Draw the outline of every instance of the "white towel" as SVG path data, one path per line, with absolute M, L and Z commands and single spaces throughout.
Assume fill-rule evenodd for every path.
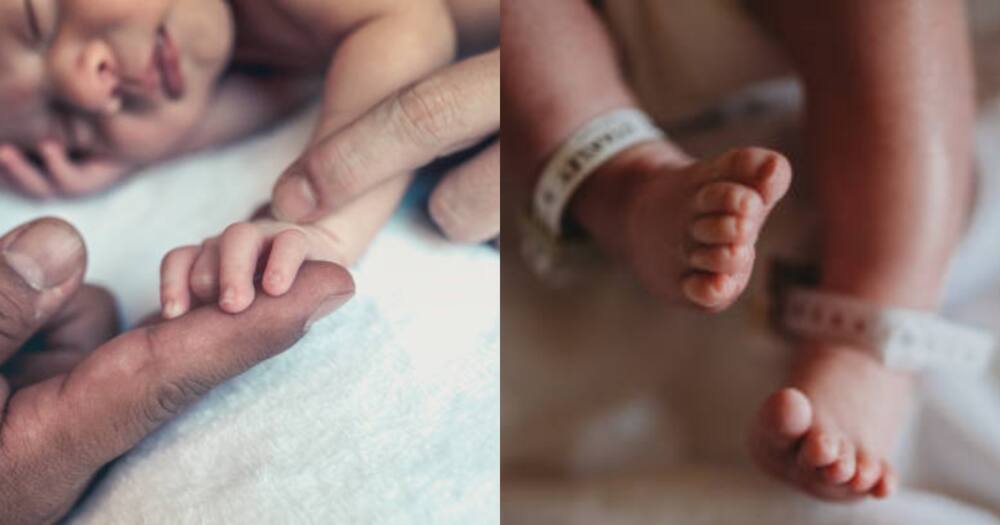
M 73 524 L 414 523 L 499 523 L 499 255 L 490 247 L 459 247 L 447 244 L 434 233 L 415 203 L 410 204 L 377 240 L 355 273 L 359 293 L 347 307 L 320 323 L 296 347 L 220 387 L 118 461 L 75 516 Z M 131 323 L 157 308 L 158 262 L 169 248 L 198 241 L 247 216 L 266 198 L 275 177 L 302 147 L 313 118 L 305 115 L 276 132 L 240 146 L 155 169 L 105 195 L 81 202 L 39 205 L 0 195 L 0 228 L 8 228 L 28 219 L 51 213 L 69 219 L 85 234 L 90 250 L 90 279 L 108 287 L 117 294 L 127 320 Z

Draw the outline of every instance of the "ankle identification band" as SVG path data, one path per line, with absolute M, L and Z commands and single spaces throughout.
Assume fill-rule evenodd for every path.
M 664 137 L 663 133 L 642 111 L 632 108 L 614 110 L 596 117 L 576 132 L 556 151 L 543 170 L 535 190 L 533 200 L 533 215 L 546 232 L 554 238 L 558 238 L 562 233 L 562 225 L 564 212 L 574 192 L 597 168 L 622 151 L 641 143 L 658 140 Z
M 928 369 L 946 369 L 965 372 L 982 373 L 989 369 L 994 352 L 994 337 L 983 330 L 948 321 L 938 316 L 917 310 L 885 308 L 846 296 L 793 287 L 786 295 L 781 320 L 784 329 L 796 336 L 840 342 L 859 346 L 874 352 L 886 367 L 914 371 Z

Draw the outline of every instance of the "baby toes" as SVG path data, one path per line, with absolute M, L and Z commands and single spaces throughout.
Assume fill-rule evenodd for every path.
M 689 233 L 695 241 L 705 244 L 747 244 L 755 242 L 757 234 L 757 228 L 754 220 L 748 216 L 732 215 L 715 215 L 697 219 L 692 223 Z
M 697 272 L 687 276 L 683 279 L 681 287 L 685 296 L 694 304 L 709 311 L 720 311 L 733 302 L 742 290 L 746 283 L 746 276 L 741 277 L 723 273 L 711 273 Z
M 793 388 L 784 388 L 771 395 L 762 406 L 758 415 L 760 423 L 763 427 L 770 443 L 774 448 L 783 450 L 789 448 L 806 434 L 812 422 L 812 407 L 807 397 L 800 390 Z
M 881 464 L 863 450 L 858 452 L 856 459 L 856 471 L 855 476 L 849 481 L 849 486 L 855 493 L 862 494 L 869 492 L 879 480 L 881 476 Z
M 702 271 L 729 274 L 737 274 L 748 273 L 747 270 L 753 265 L 754 251 L 752 245 L 737 244 L 735 245 L 714 246 L 695 249 L 689 256 L 689 264 L 694 268 Z
M 749 186 L 733 182 L 724 181 L 707 184 L 695 195 L 694 205 L 695 211 L 702 214 L 719 213 L 727 213 L 745 216 L 754 216 L 764 210 L 764 203 L 760 194 Z
M 837 460 L 840 446 L 840 441 L 838 437 L 831 433 L 813 428 L 807 435 L 802 444 L 798 457 L 798 464 L 803 467 L 816 469 L 826 467 L 831 465 Z
M 823 468 L 823 477 L 829 484 L 836 485 L 840 485 L 848 482 L 854 477 L 856 468 L 856 452 L 854 446 L 845 440 L 841 438 L 839 448 L 839 453 L 837 459 L 830 465 Z
M 894 469 L 886 461 L 881 462 L 882 475 L 871 491 L 872 495 L 878 498 L 886 498 L 894 493 L 898 485 L 898 481 Z
M 729 176 L 754 188 L 762 199 L 765 207 L 772 207 L 787 191 L 791 181 L 791 169 L 787 159 L 779 153 L 761 148 L 743 148 L 731 152 L 723 157 L 724 162 L 728 162 L 726 169 Z

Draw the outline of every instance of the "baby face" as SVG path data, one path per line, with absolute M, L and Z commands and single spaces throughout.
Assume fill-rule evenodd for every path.
M 30 151 L 42 140 L 59 140 L 71 151 L 131 162 L 143 162 L 156 159 L 175 147 L 204 111 L 216 83 L 230 57 L 234 35 L 232 14 L 225 0 L 0 0 L 0 143 L 8 143 Z

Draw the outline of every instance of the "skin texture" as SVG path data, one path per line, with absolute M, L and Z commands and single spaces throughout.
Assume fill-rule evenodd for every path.
M 453 59 L 459 37 L 469 50 L 481 52 L 497 39 L 498 2 L 486 0 L 355 1 L 285 0 L 228 3 L 169 0 L 137 4 L 112 0 L 85 3 L 31 0 L 32 11 L 14 0 L 8 0 L 6 16 L 11 33 L 25 32 L 34 11 L 45 36 L 37 42 L 29 40 L 10 50 L 11 88 L 0 92 L 0 105 L 25 108 L 0 134 L 8 143 L 0 142 L 0 184 L 31 197 L 84 195 L 107 187 L 135 167 L 170 156 L 224 142 L 247 133 L 284 112 L 323 83 L 323 112 L 308 151 L 292 168 L 334 178 L 323 189 L 323 209 L 312 213 L 300 206 L 275 206 L 284 228 L 273 218 L 241 225 L 243 242 L 225 243 L 207 239 L 194 257 L 171 257 L 164 265 L 163 305 L 167 316 L 181 315 L 193 296 L 219 298 L 221 307 L 233 313 L 242 311 L 254 298 L 253 279 L 222 279 L 223 268 L 257 266 L 257 257 L 274 251 L 274 272 L 295 276 L 299 248 L 290 243 L 271 244 L 283 231 L 307 232 L 305 253 L 306 259 L 353 263 L 399 204 L 415 169 L 458 146 L 468 146 L 496 132 L 499 119 L 499 51 L 486 52 L 424 82 L 417 82 Z M 499 146 L 492 146 L 448 174 L 431 199 L 430 214 L 451 239 L 475 243 L 496 235 L 499 228 Z M 178 48 L 187 90 L 176 100 L 148 86 L 152 53 L 159 29 L 166 28 Z M 232 74 L 220 80 L 223 68 L 231 63 L 279 73 L 271 78 Z M 367 156 L 400 160 L 371 176 L 358 165 Z M 345 149 L 350 141 L 384 146 L 379 150 Z M 70 119 L 75 133 L 65 134 L 52 122 Z M 455 131 L 462 133 L 461 144 L 437 142 Z M 462 125 L 467 114 L 477 118 L 473 126 Z M 245 249 L 249 242 L 260 244 L 259 250 Z M 386 147 L 401 153 L 386 156 Z M 339 133 L 352 122 L 352 132 Z M 192 276 L 184 289 L 183 275 Z
M 332 3 L 313 0 L 290 0 L 282 2 L 244 4 L 237 21 L 248 28 L 255 41 L 241 52 L 253 54 L 260 62 L 286 59 L 271 48 L 259 48 L 260 41 L 286 42 L 288 48 L 306 44 L 311 52 L 287 68 L 315 68 L 310 62 L 331 55 L 325 83 L 322 112 L 310 144 L 320 143 L 363 115 L 391 94 L 415 82 L 454 59 L 457 36 L 446 4 L 438 0 L 422 0 L 418 2 L 348 2 Z M 172 318 L 185 313 L 186 307 L 199 301 L 217 301 L 225 312 L 240 313 L 255 299 L 254 275 L 259 264 L 264 267 L 265 293 L 281 296 L 305 260 L 323 260 L 352 265 L 395 209 L 412 179 L 410 173 L 396 173 L 394 177 L 384 181 L 338 208 L 324 213 L 301 225 L 268 217 L 232 226 L 220 236 L 206 240 L 200 247 L 184 247 L 171 253 L 162 266 L 161 298 L 165 317 Z M 302 44 L 293 41 L 301 28 L 306 30 Z M 309 164 L 316 170 L 322 170 L 324 159 Z M 357 155 L 357 150 L 338 151 L 338 156 Z M 277 16 L 279 22 L 260 23 Z M 292 29 L 283 30 L 282 20 Z
M 945 271 L 968 211 L 971 180 L 973 101 L 971 58 L 963 2 L 893 0 L 882 2 L 845 1 L 806 7 L 802 2 L 768 0 L 755 3 L 759 18 L 776 34 L 799 69 L 808 93 L 806 137 L 812 175 L 816 177 L 823 215 L 820 288 L 887 305 L 931 310 L 937 306 Z M 833 500 L 854 499 L 867 493 L 886 497 L 898 483 L 888 461 L 911 402 L 912 377 L 886 369 L 860 351 L 836 345 L 805 343 L 787 384 L 804 396 L 781 391 L 766 402 L 751 434 L 752 453 L 764 468 L 816 495 Z M 778 440 L 758 439 L 778 428 L 788 431 Z M 808 420 L 808 425 L 795 426 L 790 422 Z
M 808 174 L 817 178 L 823 220 L 820 288 L 891 306 L 935 308 L 944 272 L 966 212 L 970 180 L 972 97 L 969 51 L 962 3 L 908 0 L 823 2 L 763 0 L 750 3 L 761 24 L 774 33 L 797 67 L 807 91 L 806 139 L 809 149 Z M 815 496 L 838 501 L 891 494 L 899 482 L 888 460 L 909 409 L 913 379 L 886 369 L 855 347 L 811 342 L 802 344 L 785 387 L 766 400 L 749 433 L 750 452 L 764 470 Z M 753 239 L 763 220 L 760 216 L 739 236 L 731 226 L 754 214 L 730 211 L 714 226 L 691 216 L 699 210 L 700 185 L 736 184 L 733 193 L 767 198 L 768 191 L 751 182 L 754 169 L 726 168 L 723 159 L 694 162 L 668 142 L 635 147 L 608 162 L 582 186 L 571 205 L 571 215 L 607 252 L 623 257 L 652 292 L 674 302 L 681 297 L 713 311 L 726 307 L 742 287 L 699 288 L 684 284 L 684 264 L 728 275 L 741 283 L 750 266 L 722 256 L 695 263 L 690 238 L 705 244 Z M 517 2 L 504 3 L 504 46 L 512 58 L 503 65 L 505 172 L 528 191 L 548 155 L 578 127 L 603 111 L 634 103 L 618 72 L 612 43 L 591 8 L 583 1 Z M 784 165 L 777 153 L 738 149 L 736 157 L 765 157 L 744 166 Z M 659 174 L 684 175 L 694 189 Z M 788 181 L 783 167 L 770 172 L 773 180 Z
M 480 143 L 497 133 L 500 120 L 500 50 L 496 49 L 469 58 L 447 68 L 385 100 L 353 123 L 317 142 L 281 176 L 273 193 L 273 214 L 287 221 L 307 223 L 345 206 L 370 190 L 439 158 Z M 499 143 L 492 142 L 487 148 L 448 173 L 432 195 L 430 212 L 435 221 L 449 238 L 461 242 L 480 242 L 497 236 L 499 232 Z M 395 155 L 385 155 L 384 151 L 393 151 Z
M 667 301 L 718 312 L 728 306 L 742 293 L 752 269 L 755 239 L 769 212 L 787 190 L 791 174 L 786 160 L 776 152 L 753 148 L 738 149 L 714 159 L 695 161 L 666 141 L 632 148 L 604 165 L 580 187 L 569 207 L 574 218 L 606 252 L 624 259 L 651 292 Z M 504 63 L 503 80 L 505 97 L 504 128 L 514 142 L 511 155 L 512 173 L 521 175 L 523 187 L 532 187 L 545 159 L 572 133 L 590 119 L 613 108 L 635 104 L 616 66 L 612 44 L 593 11 L 582 1 L 560 0 L 549 2 L 510 2 L 504 5 L 504 37 L 506 52 L 513 58 Z
M 6 0 L 0 6 L 0 71 L 0 104 L 7 118 L 0 125 L 0 135 L 6 143 L 0 150 L 0 169 L 8 186 L 36 197 L 52 196 L 59 189 L 68 194 L 84 193 L 103 187 L 134 166 L 157 159 L 180 147 L 183 137 L 206 110 L 221 73 L 231 55 L 234 29 L 229 9 L 222 0 L 156 0 L 148 2 L 100 1 Z M 156 84 L 151 67 L 157 32 L 162 26 L 177 44 L 187 89 L 181 98 L 171 101 Z M 25 151 L 36 151 L 43 159 L 44 171 L 26 160 Z M 67 157 L 70 150 L 84 155 L 84 161 L 74 163 Z M 206 33 L 206 24 L 216 29 Z
M 354 289 L 350 276 L 343 268 L 323 263 L 308 264 L 284 299 L 263 299 L 239 316 L 228 315 L 213 307 L 198 309 L 175 321 L 146 325 L 108 341 L 115 331 L 113 303 L 105 292 L 81 285 L 87 255 L 79 234 L 70 225 L 55 219 L 44 219 L 22 226 L 0 239 L 0 400 L 0 506 L 5 524 L 55 523 L 71 508 L 101 467 L 122 454 L 218 384 L 283 351 L 301 337 L 310 321 L 328 314 L 350 299 Z M 25 341 L 34 336 L 31 348 L 25 348 Z

